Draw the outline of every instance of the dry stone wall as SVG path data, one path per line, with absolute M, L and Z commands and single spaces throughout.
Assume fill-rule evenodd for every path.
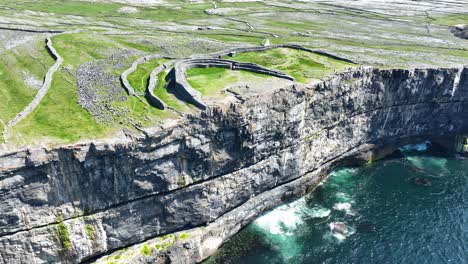
M 180 100 L 182 100 L 193 104 L 203 110 L 207 108 L 206 104 L 203 102 L 201 93 L 194 89 L 186 80 L 185 72 L 191 68 L 197 67 L 201 68 L 206 67 L 218 67 L 233 70 L 244 70 L 264 74 L 275 77 L 287 79 L 293 81 L 294 78 L 282 72 L 264 67 L 254 63 L 245 63 L 222 59 L 225 56 L 234 56 L 239 53 L 246 52 L 259 52 L 277 48 L 286 48 L 295 49 L 326 56 L 347 62 L 354 63 L 351 60 L 333 55 L 323 51 L 306 48 L 299 45 L 289 44 L 281 44 L 283 45 L 261 46 L 236 48 L 207 55 L 196 55 L 189 59 L 178 61 L 169 77 L 172 79 L 172 88 Z
M 212 67 L 225 68 L 231 70 L 243 70 L 267 75 L 290 80 L 293 82 L 294 78 L 280 71 L 271 69 L 252 63 L 245 63 L 222 59 L 210 58 L 199 58 L 197 59 L 188 59 L 177 62 L 174 67 L 173 80 L 174 89 L 181 99 L 194 104 L 202 109 L 206 109 L 206 104 L 202 101 L 202 97 L 201 93 L 193 88 L 186 80 L 186 71 L 192 68 L 208 68 Z
M 220 58 L 226 56 L 234 56 L 239 53 L 248 52 L 260 52 L 278 48 L 286 48 L 300 50 L 308 52 L 326 56 L 334 59 L 344 61 L 344 62 L 355 63 L 352 60 L 332 54 L 325 51 L 307 48 L 299 45 L 293 44 L 280 44 L 278 45 L 260 46 L 235 48 L 211 54 L 210 56 L 218 57 Z
M 56 61 L 52 67 L 47 71 L 44 81 L 41 87 L 38 91 L 35 97 L 27 107 L 6 124 L 3 130 L 2 137 L 3 135 L 3 141 L 7 144 L 8 134 L 8 129 L 16 124 L 32 112 L 39 104 L 45 96 L 47 92 L 51 86 L 52 80 L 54 74 L 59 68 L 63 61 L 63 60 L 53 46 L 52 40 L 49 36 L 46 40 L 46 47 L 49 52 L 54 58 Z
M 146 96 L 148 100 L 153 106 L 162 110 L 166 109 L 166 104 L 159 98 L 154 94 L 154 89 L 156 89 L 158 80 L 158 75 L 163 71 L 164 71 L 174 63 L 174 61 L 169 61 L 171 62 L 166 63 L 155 68 L 150 74 L 148 85 L 146 92 Z
M 161 58 L 161 56 L 156 54 L 152 54 L 137 59 L 136 61 L 132 63 L 131 67 L 125 71 L 121 74 L 121 80 L 122 84 L 127 92 L 130 96 L 135 96 L 139 98 L 140 95 L 136 93 L 134 87 L 130 84 L 128 80 L 128 76 L 136 70 L 140 64 L 144 63 L 150 60 L 155 59 Z
M 174 68 L 170 72 L 167 77 L 169 85 L 168 90 L 175 94 L 178 99 L 192 104 L 203 110 L 207 109 L 207 105 L 203 102 L 201 93 L 196 90 L 187 82 L 185 73 L 188 69 L 197 67 L 201 68 L 206 67 L 218 67 L 233 70 L 242 70 L 254 72 L 294 81 L 294 78 L 282 72 L 264 67 L 254 63 L 245 63 L 222 59 L 225 55 L 234 56 L 238 53 L 245 52 L 259 52 L 276 48 L 288 48 L 295 49 L 327 56 L 336 59 L 348 62 L 353 61 L 318 50 L 309 49 L 298 45 L 288 44 L 283 45 L 261 46 L 236 48 L 207 55 L 195 55 L 190 58 L 175 62 Z M 165 68 L 160 66 L 154 69 L 150 75 L 150 80 L 145 95 L 152 106 L 161 109 L 167 108 L 163 101 L 154 94 L 154 89 L 157 83 L 157 75 Z M 160 58 L 160 56 L 153 54 L 137 59 L 128 70 L 122 73 L 121 78 L 122 85 L 130 96 L 135 96 L 142 100 L 128 81 L 128 76 L 137 69 L 138 65 L 152 59 Z

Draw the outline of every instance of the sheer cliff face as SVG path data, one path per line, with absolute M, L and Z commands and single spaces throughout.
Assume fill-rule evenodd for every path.
M 84 144 L 54 149 L 40 149 L 4 154 L 0 158 L 0 263 L 78 262 L 162 235 L 184 230 L 196 230 L 194 237 L 174 245 L 172 249 L 150 255 L 159 259 L 168 258 L 176 262 L 201 260 L 255 216 L 287 198 L 299 195 L 316 186 L 325 171 L 335 162 L 371 144 L 383 145 L 404 138 L 452 135 L 468 132 L 468 68 L 456 69 L 387 70 L 365 69 L 338 74 L 326 81 L 306 87 L 289 87 L 250 97 L 244 102 L 223 107 L 212 106 L 198 117 L 191 117 L 174 127 L 121 144 Z

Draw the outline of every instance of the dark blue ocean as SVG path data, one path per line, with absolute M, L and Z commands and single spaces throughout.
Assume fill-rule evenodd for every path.
M 265 264 L 282 263 L 415 263 L 468 263 L 468 160 L 464 160 L 433 155 L 428 151 L 403 150 L 396 156 L 357 168 L 342 168 L 334 170 L 327 180 L 312 193 L 295 201 L 280 206 L 258 218 L 236 235 L 205 263 Z

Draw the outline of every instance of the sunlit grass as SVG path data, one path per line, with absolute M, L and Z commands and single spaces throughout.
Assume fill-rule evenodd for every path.
M 259 52 L 246 52 L 238 54 L 235 56 L 226 58 L 241 62 L 252 62 L 270 68 L 282 71 L 294 77 L 297 82 L 304 83 L 310 82 L 311 80 L 320 79 L 336 71 L 340 71 L 357 65 L 350 63 L 328 57 L 328 56 L 321 55 L 304 51 L 286 48 L 276 48 L 265 51 Z
M 236 83 L 241 81 L 248 82 L 253 84 L 260 81 L 270 78 L 274 78 L 267 75 L 259 74 L 246 71 L 236 71 L 230 70 L 223 68 L 193 68 L 186 71 L 187 80 L 192 87 L 200 92 L 204 96 L 208 96 L 221 95 L 225 88 Z
M 0 132 L 6 123 L 13 118 L 27 106 L 32 100 L 41 84 L 48 69 L 54 62 L 52 58 L 46 50 L 44 40 L 39 39 L 26 46 L 20 46 L 15 49 L 1 53 L 0 66 L 0 97 L 2 98 L 0 106 Z M 25 80 L 25 76 L 29 76 L 37 81 L 39 85 L 38 87 L 30 87 Z

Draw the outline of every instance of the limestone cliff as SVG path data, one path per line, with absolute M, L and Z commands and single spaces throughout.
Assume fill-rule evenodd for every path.
M 291 86 L 248 97 L 241 101 L 227 105 L 212 105 L 198 116 L 192 116 L 171 127 L 120 143 L 100 143 L 80 144 L 51 149 L 35 149 L 2 154 L 0 158 L 0 263 L 35 263 L 56 262 L 73 263 L 91 260 L 119 249 L 146 241 L 156 237 L 186 230 L 191 236 L 169 236 L 172 241 L 161 248 L 154 247 L 149 251 L 137 252 L 131 261 L 191 263 L 205 259 L 226 240 L 257 215 L 289 198 L 296 197 L 315 187 L 332 165 L 350 155 L 359 153 L 370 146 L 392 144 L 404 139 L 448 137 L 468 132 L 468 67 L 458 69 L 383 70 L 368 68 L 337 74 L 325 81 L 305 86 Z

